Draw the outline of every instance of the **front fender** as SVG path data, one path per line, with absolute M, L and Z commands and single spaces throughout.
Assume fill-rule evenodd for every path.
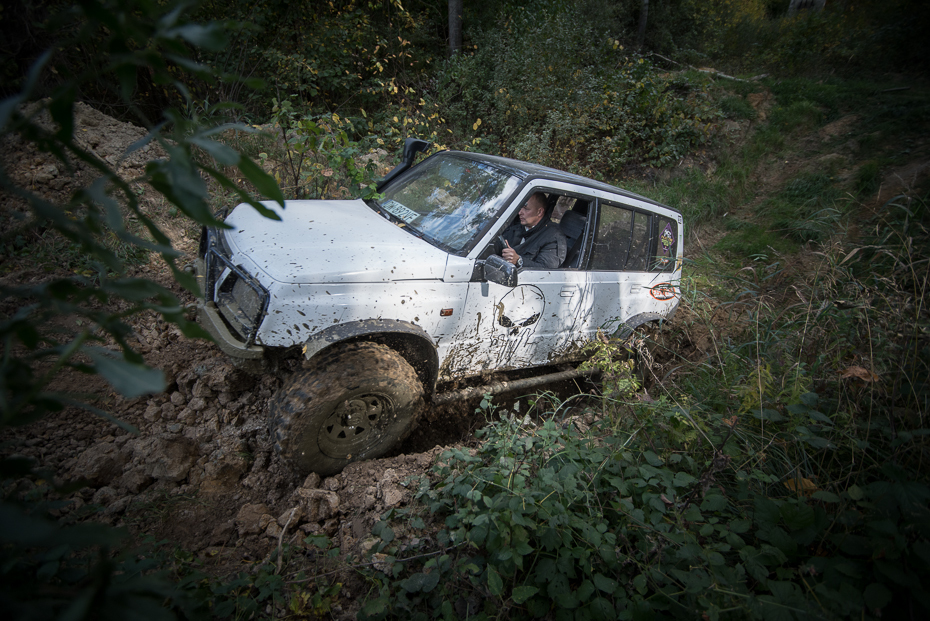
M 368 319 L 339 324 L 331 326 L 314 334 L 304 343 L 302 350 L 304 357 L 309 361 L 322 351 L 336 344 L 361 341 L 370 341 L 382 343 L 399 352 L 416 371 L 427 392 L 432 394 L 438 377 L 438 350 L 430 335 L 418 325 L 405 321 L 385 319 Z

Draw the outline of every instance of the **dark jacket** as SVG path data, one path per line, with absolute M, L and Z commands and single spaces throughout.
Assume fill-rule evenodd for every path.
M 548 269 L 558 268 L 566 258 L 567 247 L 566 239 L 558 224 L 552 222 L 547 213 L 542 221 L 528 231 L 518 221 L 504 230 L 503 237 L 522 259 L 522 268 Z

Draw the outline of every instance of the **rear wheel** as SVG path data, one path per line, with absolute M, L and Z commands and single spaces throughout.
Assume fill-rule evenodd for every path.
M 423 388 L 413 368 L 395 351 L 383 345 L 372 343 L 356 343 L 343 346 L 336 346 L 333 351 L 323 354 L 307 368 L 291 376 L 277 394 L 272 407 L 272 423 L 276 441 L 276 448 L 284 459 L 301 473 L 316 472 L 324 476 L 339 473 L 348 463 L 382 456 L 412 431 L 423 408 Z

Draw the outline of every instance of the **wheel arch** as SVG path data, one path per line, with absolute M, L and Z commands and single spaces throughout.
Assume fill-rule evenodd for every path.
M 668 315 L 664 315 L 653 312 L 640 313 L 629 318 L 620 324 L 618 328 L 613 335 L 613 338 L 626 339 L 639 327 L 651 322 L 660 323 L 666 321 L 670 321 L 674 315 L 674 311 Z
M 438 350 L 428 333 L 419 326 L 405 321 L 385 319 L 369 319 L 344 323 L 331 326 L 311 336 L 303 345 L 302 350 L 305 360 L 311 360 L 322 352 L 336 345 L 367 341 L 385 345 L 398 352 L 414 369 L 427 394 L 433 394 L 438 376 Z

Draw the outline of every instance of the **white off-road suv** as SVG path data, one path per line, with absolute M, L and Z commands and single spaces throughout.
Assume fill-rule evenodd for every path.
M 246 204 L 234 208 L 224 220 L 228 228 L 204 229 L 196 268 L 204 296 L 198 317 L 225 353 L 258 372 L 286 356 L 305 357 L 301 370 L 289 376 L 270 407 L 278 451 L 297 469 L 332 475 L 354 461 L 381 456 L 411 432 L 427 400 L 442 399 L 436 388 L 461 379 L 527 368 L 561 368 L 584 357 L 583 347 L 600 331 L 609 335 L 670 318 L 679 303 L 683 224 L 680 212 L 610 185 L 542 166 L 499 157 L 451 151 L 437 153 L 411 166 L 427 143 L 408 138 L 402 162 L 379 185 L 381 200 L 326 200 L 265 203 L 281 220 L 267 219 Z M 549 213 L 566 237 L 566 259 L 554 269 L 519 268 L 501 258 L 499 237 L 532 193 L 547 195 Z

